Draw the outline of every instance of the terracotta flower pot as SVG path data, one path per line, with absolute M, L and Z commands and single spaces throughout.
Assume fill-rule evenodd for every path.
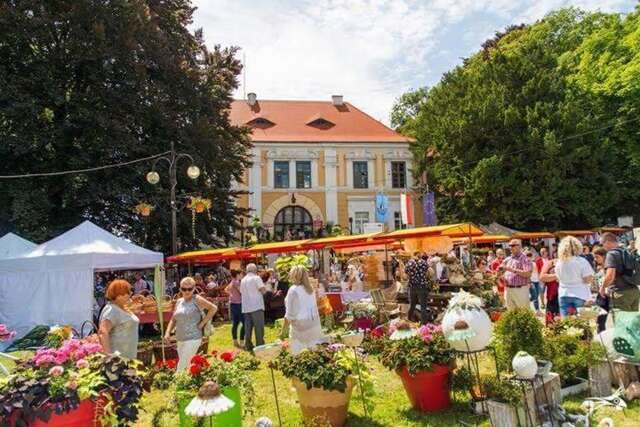
M 205 209 L 205 205 L 202 203 L 196 203 L 195 205 L 195 209 L 197 213 L 203 213 Z
M 494 311 L 490 312 L 490 318 L 492 322 L 496 322 L 501 319 L 502 312 L 498 311 Z
M 445 365 L 433 365 L 431 371 L 423 371 L 417 372 L 415 376 L 410 375 L 408 369 L 404 367 L 397 372 L 401 379 L 406 392 L 414 409 L 421 412 L 426 413 L 442 411 L 450 407 L 450 392 L 451 388 L 450 375 L 451 372 L 449 367 Z
M 308 420 L 318 417 L 327 420 L 332 427 L 341 427 L 345 425 L 346 421 L 349 404 L 353 387 L 353 380 L 347 379 L 347 387 L 345 392 L 333 391 L 329 391 L 319 388 L 315 388 L 307 389 L 306 385 L 296 378 L 291 380 L 296 391 L 304 418 Z
M 142 209 L 141 207 L 140 213 L 142 216 L 147 217 L 150 215 L 151 211 L 152 210 L 148 207 L 143 207 Z

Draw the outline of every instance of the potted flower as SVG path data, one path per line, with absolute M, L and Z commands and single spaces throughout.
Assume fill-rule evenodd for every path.
M 320 345 L 313 349 L 307 349 L 296 355 L 291 354 L 287 349 L 283 349 L 276 359 L 270 362 L 270 367 L 280 371 L 286 377 L 291 379 L 299 400 L 304 419 L 309 422 L 316 417 L 323 418 L 333 427 L 341 427 L 345 424 L 351 395 L 354 385 L 363 386 L 362 393 L 365 400 L 365 404 L 371 406 L 370 399 L 373 394 L 373 385 L 369 371 L 362 363 L 357 370 L 354 352 L 342 344 L 331 344 L 329 345 Z
M 145 202 L 140 202 L 142 203 L 137 204 L 134 209 L 136 213 L 144 217 L 148 217 L 151 213 L 154 208 L 153 206 Z
M 75 339 L 70 339 L 63 342 L 59 348 L 40 348 L 31 359 L 19 363 L 11 375 L 0 382 L 0 424 L 39 426 L 94 425 L 94 420 L 99 419 L 103 425 L 125 425 L 136 420 L 138 415 L 138 402 L 142 393 L 142 379 L 135 367 L 137 362 L 125 360 L 116 355 L 109 356 L 99 353 L 102 349 L 100 345 Z
M 244 353 L 236 353 L 232 351 L 225 351 L 219 355 L 215 351 L 208 355 L 197 354 L 191 360 L 187 371 L 176 374 L 174 380 L 178 405 L 180 427 L 191 427 L 198 424 L 195 420 L 185 414 L 185 409 L 206 381 L 215 381 L 221 389 L 221 394 L 232 400 L 235 404 L 231 410 L 211 417 L 213 425 L 236 427 L 242 427 L 242 419 L 243 401 L 245 412 L 249 412 L 253 406 L 253 402 L 256 397 L 250 372 L 258 368 L 259 363 L 254 357 Z
M 380 354 L 380 361 L 387 368 L 395 371 L 400 377 L 406 392 L 414 408 L 421 412 L 434 412 L 447 409 L 450 405 L 450 386 L 451 366 L 455 358 L 453 350 L 446 339 L 440 326 L 432 324 L 424 325 L 418 329 L 404 323 L 398 322 L 401 329 L 390 327 L 391 336 L 387 338 Z
M 523 395 L 521 386 L 517 382 L 501 377 L 488 376 L 481 378 L 483 390 L 487 399 L 487 404 L 491 425 L 495 427 L 510 427 L 518 425 L 528 425 L 528 418 L 522 404 L 523 400 Z M 534 406 L 532 401 L 530 407 Z M 533 412 L 535 417 L 535 410 Z
M 351 313 L 354 319 L 352 325 L 353 329 L 371 330 L 375 325 L 376 306 L 372 302 L 364 300 L 359 301 L 355 301 L 348 304 L 348 309 Z

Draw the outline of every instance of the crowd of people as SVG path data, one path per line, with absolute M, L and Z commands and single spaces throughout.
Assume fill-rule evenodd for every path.
M 640 300 L 640 277 L 633 276 L 638 262 L 634 241 L 625 246 L 614 233 L 603 233 L 598 244 L 590 245 L 570 236 L 563 238 L 557 246 L 524 247 L 519 239 L 512 239 L 508 244 L 508 253 L 502 248 L 480 255 L 467 258 L 468 251 L 445 255 L 457 257 L 461 265 L 467 270 L 496 276 L 495 292 L 499 295 L 506 308 L 527 307 L 546 317 L 547 321 L 575 314 L 583 307 L 597 306 L 599 310 L 597 322 L 599 332 L 606 328 L 608 314 L 613 310 L 638 311 Z M 408 319 L 413 320 L 416 306 L 425 307 L 428 294 L 437 282 L 447 281 L 448 265 L 442 263 L 442 255 L 418 254 L 405 263 L 403 274 L 407 276 L 409 295 Z M 429 318 L 428 310 L 421 310 L 421 322 L 426 322 Z

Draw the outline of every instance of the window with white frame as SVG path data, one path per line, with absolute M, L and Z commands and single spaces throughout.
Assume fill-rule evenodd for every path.
M 289 188 L 289 161 L 274 161 L 274 188 Z
M 364 224 L 369 223 L 369 212 L 355 212 L 354 221 L 354 230 L 353 230 L 355 234 L 360 234 L 364 233 Z
M 406 188 L 406 162 L 402 161 L 391 161 L 391 180 L 392 188 Z
M 312 172 L 311 161 L 296 161 L 296 188 L 311 188 L 312 178 Z
M 395 211 L 394 214 L 394 229 L 397 230 L 401 229 L 402 227 L 402 225 L 401 212 Z
M 368 161 L 353 161 L 352 165 L 353 167 L 353 188 L 357 188 L 364 189 L 368 188 Z

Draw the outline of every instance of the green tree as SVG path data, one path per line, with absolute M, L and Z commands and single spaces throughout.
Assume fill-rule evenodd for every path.
M 191 154 L 203 172 L 198 180 L 192 181 L 186 175 L 187 164 L 181 164 L 178 174 L 178 191 L 182 198 L 194 193 L 213 200 L 211 219 L 204 215 L 197 216 L 197 239 L 191 238 L 191 215 L 187 210 L 179 214 L 179 234 L 183 249 L 232 239 L 232 227 L 244 212 L 235 206 L 236 192 L 230 189 L 234 181 L 239 181 L 248 161 L 247 129 L 230 125 L 229 108 L 242 64 L 235 58 L 236 48 L 206 47 L 200 30 L 191 33 L 187 27 L 192 21 L 193 8 L 188 0 L 161 1 L 99 0 L 59 0 L 47 2 L 25 0 L 18 2 L 3 2 L 0 10 L 0 170 L 7 175 L 80 169 L 132 160 L 167 151 L 174 140 L 177 151 Z M 170 210 L 168 204 L 168 170 L 159 163 L 160 185 L 153 186 L 144 181 L 152 162 L 98 172 L 52 177 L 0 181 L 0 232 L 15 231 L 36 241 L 46 240 L 87 219 L 141 243 L 170 252 Z M 148 219 L 140 218 L 132 209 L 140 201 L 152 202 L 157 207 Z
M 429 91 L 427 87 L 422 87 L 415 90 L 411 90 L 403 94 L 397 99 L 392 108 L 391 115 L 391 126 L 398 131 L 402 132 L 406 135 L 410 135 L 415 131 L 409 127 L 415 122 L 415 118 L 426 101 L 428 92 Z
M 572 70 L 562 66 L 562 56 L 578 48 L 607 22 L 609 15 L 584 13 L 573 9 L 565 9 L 551 14 L 533 25 L 512 27 L 483 44 L 483 49 L 443 76 L 442 80 L 429 90 L 419 112 L 402 127 L 418 140 L 412 147 L 418 174 L 426 170 L 430 188 L 436 192 L 438 217 L 444 221 L 470 220 L 482 223 L 496 221 L 516 228 L 529 229 L 601 225 L 621 214 L 635 213 L 638 207 L 638 166 L 629 162 L 627 134 L 612 130 L 617 115 L 599 95 L 580 87 L 570 78 Z

